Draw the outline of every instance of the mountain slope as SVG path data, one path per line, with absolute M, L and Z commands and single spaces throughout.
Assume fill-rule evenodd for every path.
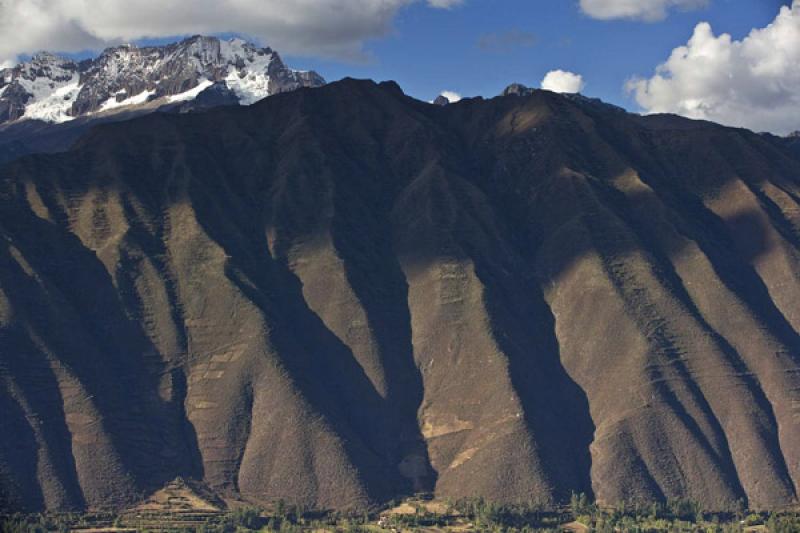
M 669 116 L 638 117 L 586 100 L 541 91 L 434 107 L 406 97 L 395 84 L 345 80 L 325 87 L 279 95 L 250 106 L 182 115 L 157 114 L 96 128 L 67 153 L 25 157 L 0 170 L 0 404 L 0 499 L 5 507 L 35 509 L 97 508 L 127 506 L 179 476 L 201 480 L 220 495 L 257 502 L 280 499 L 322 508 L 348 508 L 421 490 L 452 498 L 480 495 L 502 501 L 562 502 L 572 491 L 591 493 L 604 503 L 690 498 L 720 509 L 743 497 L 753 508 L 796 504 L 800 467 L 800 256 L 800 162 L 780 143 L 748 132 Z

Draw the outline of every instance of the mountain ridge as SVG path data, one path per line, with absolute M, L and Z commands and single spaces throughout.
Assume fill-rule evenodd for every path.
M 795 505 L 800 477 L 800 316 L 797 306 L 800 266 L 800 161 L 780 142 L 751 132 L 675 117 L 639 117 L 545 91 L 435 106 L 405 96 L 396 84 L 347 79 L 323 87 L 280 94 L 248 107 L 219 108 L 185 115 L 159 113 L 94 128 L 67 153 L 26 156 L 0 168 L 0 337 L 7 348 L 0 355 L 0 401 L 8 417 L 0 421 L 0 500 L 6 507 L 54 510 L 129 506 L 178 476 L 201 481 L 220 496 L 257 503 L 283 500 L 319 508 L 354 508 L 420 491 L 451 499 L 475 496 L 501 501 L 552 504 L 582 491 L 607 504 L 689 498 L 719 510 L 743 498 L 754 509 Z
M 191 100 L 212 86 L 224 86 L 234 94 L 238 103 L 246 105 L 270 95 L 304 86 L 320 86 L 325 81 L 313 71 L 298 71 L 287 68 L 277 53 L 270 48 L 260 48 L 239 38 L 226 40 L 197 35 L 172 44 L 141 47 L 127 44 L 106 49 L 97 57 L 76 62 L 44 51 L 36 54 L 28 61 L 0 71 L 0 124 L 25 118 L 57 123 L 96 113 L 107 112 L 124 107 L 139 106 L 155 100 L 165 104 Z

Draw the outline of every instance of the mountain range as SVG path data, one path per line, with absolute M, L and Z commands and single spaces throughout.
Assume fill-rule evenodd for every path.
M 257 46 L 238 38 L 223 40 L 215 37 L 195 36 L 173 44 L 145 47 L 125 45 L 107 49 L 97 57 L 78 61 L 43 52 L 14 67 L 0 70 L 0 162 L 28 153 L 66 150 L 88 127 L 99 122 L 122 120 L 155 111 L 188 112 L 220 105 L 248 105 L 268 96 L 302 87 L 319 87 L 326 81 L 314 71 L 299 71 L 288 68 L 274 50 Z
M 320 509 L 356 509 L 420 491 L 451 499 L 480 496 L 494 501 L 557 504 L 580 492 L 607 504 L 692 499 L 709 509 L 726 509 L 742 500 L 753 509 L 797 505 L 800 468 L 800 159 L 789 140 L 669 115 L 638 116 L 588 98 L 520 88 L 491 99 L 471 98 L 435 106 L 406 96 L 396 83 L 349 80 L 277 94 L 249 106 L 224 106 L 191 113 L 155 113 L 93 127 L 64 153 L 27 155 L 0 168 L 0 508 L 34 510 L 126 508 L 180 476 L 229 501 L 297 503 Z M 115 86 L 89 101 L 76 97 L 70 111 L 96 109 L 123 88 Z M 144 84 L 127 86 L 126 95 L 157 90 Z

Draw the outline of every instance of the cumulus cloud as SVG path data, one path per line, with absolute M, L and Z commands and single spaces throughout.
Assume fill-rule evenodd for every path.
M 541 88 L 547 90 L 559 93 L 578 93 L 584 88 L 585 84 L 582 76 L 574 73 L 562 70 L 554 70 L 547 73 L 541 83 Z
M 450 103 L 454 103 L 459 101 L 462 99 L 462 95 L 458 93 L 451 91 L 443 91 L 439 94 L 444 97 L 447 98 Z
M 689 10 L 707 6 L 710 0 L 580 0 L 580 7 L 583 12 L 593 18 L 604 20 L 617 19 L 630 19 L 651 21 L 663 20 L 671 9 Z
M 785 133 L 800 128 L 800 10 L 800 0 L 794 0 L 791 7 L 783 6 L 775 20 L 764 28 L 754 29 L 741 40 L 734 40 L 727 33 L 716 36 L 708 23 L 698 23 L 688 43 L 673 50 L 668 60 L 657 68 L 655 74 L 648 79 L 631 79 L 626 86 L 644 110 L 651 113 L 670 112 L 694 118 L 711 120 L 729 125 L 745 127 L 758 131 Z
M 0 0 L 0 62 L 14 59 L 20 54 L 29 54 L 43 49 L 67 52 L 101 48 L 112 44 L 144 38 L 170 37 L 177 35 L 231 32 L 247 35 L 286 53 L 292 53 L 355 58 L 363 57 L 363 41 L 386 35 L 397 11 L 405 6 L 420 0 L 107 0 L 98 1 L 78 0 Z M 462 0 L 427 0 L 427 6 L 434 8 L 452 8 Z

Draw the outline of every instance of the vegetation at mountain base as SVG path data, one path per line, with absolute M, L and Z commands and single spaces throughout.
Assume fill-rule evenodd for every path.
M 555 509 L 538 504 L 498 504 L 479 498 L 462 499 L 454 502 L 435 501 L 428 498 L 415 498 L 391 504 L 384 508 L 361 512 L 316 511 L 279 501 L 268 508 L 244 506 L 223 512 L 207 513 L 127 513 L 119 515 L 111 513 L 83 514 L 14 514 L 0 517 L 0 533 L 34 533 L 59 532 L 95 533 L 116 531 L 220 533 L 274 532 L 413 532 L 456 532 L 479 531 L 483 532 L 662 533 L 756 533 L 795 533 L 800 530 L 800 512 L 787 510 L 771 512 L 747 510 L 743 507 L 721 511 L 706 510 L 696 502 L 680 500 L 646 506 L 620 504 L 614 507 L 600 507 L 583 494 L 573 494 L 569 505 Z

